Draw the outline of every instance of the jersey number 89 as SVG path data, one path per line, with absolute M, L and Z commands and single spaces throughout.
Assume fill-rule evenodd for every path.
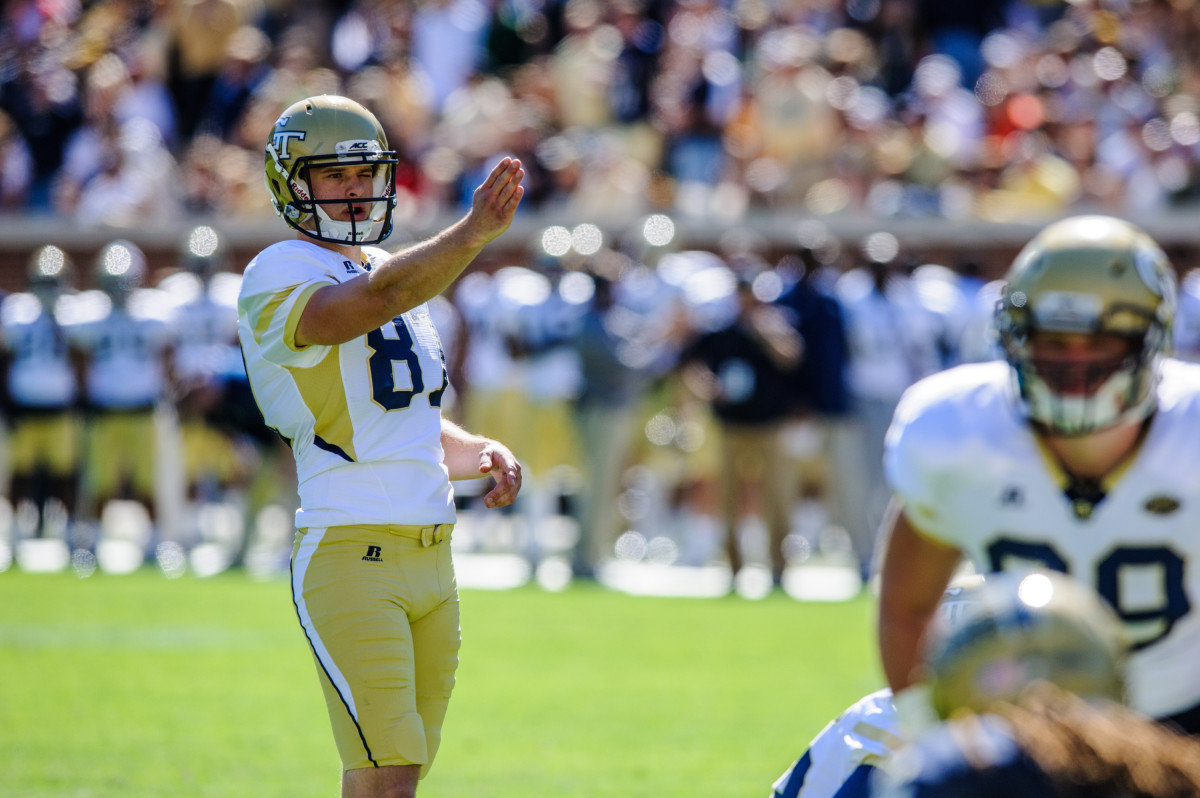
M 1112 606 L 1124 622 L 1136 650 L 1149 646 L 1165 637 L 1176 623 L 1190 611 L 1190 603 L 1184 583 L 1184 559 L 1168 546 L 1119 546 L 1112 549 L 1096 566 L 1093 584 L 1098 593 Z M 987 548 L 992 571 L 1011 570 L 1030 563 L 1067 574 L 1071 573 L 1067 561 L 1051 544 L 1030 542 L 1001 538 Z

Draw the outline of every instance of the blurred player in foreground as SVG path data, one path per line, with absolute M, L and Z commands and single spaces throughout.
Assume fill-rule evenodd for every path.
M 485 497 L 486 507 L 503 507 L 515 501 L 521 485 L 520 466 L 511 452 L 498 442 L 467 433 L 440 416 L 447 375 L 440 342 L 425 303 L 448 286 L 487 243 L 507 230 L 523 194 L 521 162 L 504 157 L 476 191 L 468 214 L 433 238 L 393 255 L 374 246 L 391 233 L 397 159 L 373 113 L 350 99 L 326 95 L 303 99 L 283 111 L 266 140 L 265 175 L 277 211 L 299 235 L 259 252 L 246 269 L 238 301 L 240 339 L 250 383 L 267 424 L 290 441 L 296 460 L 300 501 L 292 563 L 292 592 L 296 610 L 315 659 L 343 768 L 343 798 L 402 798 L 415 795 L 417 782 L 435 758 L 457 666 L 460 641 L 458 597 L 449 541 L 456 517 L 451 480 L 492 475 L 496 484 Z
M 1098 705 L 1043 684 L 1011 704 L 999 704 L 989 714 L 955 719 L 931 732 L 895 758 L 889 771 L 895 778 L 882 777 L 872 794 L 877 798 L 1142 798 L 1190 798 L 1200 794 L 1200 743 L 1190 736 L 1182 735 L 1126 707 L 1110 703 Z
M 1119 614 L 1131 639 L 1130 700 L 1134 709 L 1194 733 L 1200 732 L 1200 618 L 1191 604 L 1200 591 L 1200 569 L 1188 565 L 1200 552 L 1200 463 L 1196 441 L 1200 426 L 1200 368 L 1166 357 L 1176 308 L 1175 274 L 1160 248 L 1142 230 L 1112 217 L 1082 215 L 1050 224 L 1021 251 L 1008 272 L 996 318 L 1007 361 L 961 366 L 927 378 L 910 389 L 897 409 L 887 440 L 886 471 L 902 509 L 892 523 L 882 569 L 878 631 L 884 672 L 895 692 L 914 683 L 921 639 L 946 584 L 965 554 L 982 573 L 1038 566 L 1065 573 L 1095 589 Z
M 934 633 L 928 671 L 934 706 L 946 722 L 919 736 L 912 745 L 899 751 L 877 774 L 870 793 L 878 798 L 982 798 L 1019 795 L 1023 798 L 1120 798 L 1200 795 L 1200 741 L 1177 733 L 1118 703 L 1124 698 L 1123 657 L 1124 636 L 1114 615 L 1087 588 L 1062 576 L 1035 572 L 1014 582 L 1017 590 L 991 594 L 997 600 L 950 634 Z
M 997 701 L 1015 700 L 1032 682 L 1045 681 L 1090 698 L 1121 700 L 1124 695 L 1125 643 L 1119 623 L 1109 608 L 1086 588 L 1053 574 L 1036 573 L 1028 576 L 1006 575 L 960 577 L 947 591 L 940 605 L 922 675 L 930 684 L 900 696 L 899 707 L 888 688 L 862 698 L 817 735 L 807 750 L 775 784 L 771 798 L 864 798 L 869 795 L 876 769 L 892 770 L 890 760 L 912 739 L 934 727 L 940 719 L 989 707 Z

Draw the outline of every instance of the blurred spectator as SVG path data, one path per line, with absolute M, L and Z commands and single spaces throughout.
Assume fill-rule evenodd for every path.
M 479 0 L 432 0 L 418 5 L 413 16 L 410 42 L 412 58 L 422 71 L 431 88 L 432 107 L 436 110 L 442 110 L 451 96 L 464 86 L 482 64 L 489 17 L 484 3 Z
M 802 247 L 790 263 L 786 258 L 781 268 L 799 269 L 798 279 L 776 302 L 784 310 L 804 342 L 804 354 L 795 372 L 791 392 L 794 402 L 792 410 L 804 424 L 814 424 L 819 444 L 806 461 L 800 463 L 801 472 L 820 484 L 804 486 L 809 493 L 817 493 L 823 502 L 831 524 L 849 531 L 858 516 L 852 504 L 857 495 L 851 485 L 863 476 L 855 471 L 859 463 L 851 400 L 847 383 L 848 345 L 843 308 L 832 292 L 833 284 L 813 247 Z M 860 551 L 856 544 L 854 553 L 864 565 L 869 561 L 870 551 Z
M 782 544 L 789 531 L 789 513 L 792 491 L 782 445 L 782 424 L 793 407 L 790 394 L 791 375 L 802 355 L 802 339 L 777 309 L 763 302 L 754 293 L 754 274 L 745 273 L 737 276 L 737 316 L 725 327 L 699 336 L 685 347 L 679 359 L 687 382 L 696 394 L 710 401 L 721 430 L 721 505 L 726 534 L 726 554 L 735 580 L 743 567 L 739 528 L 746 495 L 759 495 L 758 509 L 768 531 L 770 567 L 774 584 L 780 586 L 786 563 Z
M 588 577 L 613 556 L 613 544 L 622 531 L 618 503 L 621 486 L 621 476 L 628 464 L 637 427 L 637 410 L 651 365 L 647 358 L 653 352 L 641 338 L 637 316 L 616 304 L 613 281 L 600 270 L 594 276 L 594 292 L 573 343 L 578 355 L 582 372 L 582 389 L 574 406 L 583 470 L 583 481 L 579 511 L 580 539 L 573 553 L 572 567 L 576 576 Z M 610 251 L 597 258 L 601 263 L 622 257 Z
M 863 253 L 865 264 L 842 275 L 836 283 L 836 296 L 844 309 L 848 344 L 848 384 L 858 445 L 857 477 L 850 479 L 846 487 L 851 497 L 847 505 L 854 514 L 847 529 L 865 573 L 870 570 L 877 534 L 890 495 L 883 474 L 883 442 L 896 405 L 905 389 L 921 378 L 941 369 L 941 329 L 937 318 L 918 302 L 909 276 L 902 266 L 897 240 L 887 233 L 868 236 Z
M 171 56 L 175 64 L 171 89 L 178 115 L 180 135 L 186 140 L 196 132 L 205 110 L 209 105 L 218 77 L 223 69 L 231 41 L 241 25 L 243 13 L 239 0 L 178 0 L 171 4 L 170 35 Z
M 1200 363 L 1200 269 L 1190 268 L 1182 274 L 1179 286 L 1179 305 L 1173 332 L 1174 355 L 1181 359 Z M 1179 262 L 1177 253 L 1173 253 L 1176 269 L 1186 268 L 1188 264 Z
M 215 77 L 202 118 L 197 125 L 198 131 L 214 135 L 224 140 L 230 138 L 254 93 L 270 73 L 271 69 L 268 59 L 271 52 L 271 42 L 261 30 L 251 26 L 242 26 L 230 38 L 220 71 Z
M 34 164 L 29 148 L 11 118 L 0 110 L 0 210 L 9 211 L 17 211 L 26 207 L 33 179 Z

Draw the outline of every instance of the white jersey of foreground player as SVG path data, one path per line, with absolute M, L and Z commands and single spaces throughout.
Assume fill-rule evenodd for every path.
M 905 393 L 888 434 L 885 467 L 892 489 L 903 499 L 909 520 L 924 534 L 962 550 L 983 573 L 1037 566 L 1065 572 L 1095 588 L 1119 613 L 1135 647 L 1128 666 L 1132 707 L 1159 719 L 1200 705 L 1200 613 L 1192 611 L 1200 586 L 1200 558 L 1200 366 L 1167 359 L 1159 382 L 1157 409 L 1136 455 L 1113 477 L 1100 503 L 1074 502 L 1065 495 L 1065 476 L 1043 449 L 1016 405 L 1011 368 L 1004 361 L 961 366 L 925 379 Z
M 811 742 L 807 751 L 774 783 L 771 798 L 866 798 L 870 793 L 871 772 L 906 742 L 897 715 L 891 690 L 885 688 L 862 698 L 825 727 Z

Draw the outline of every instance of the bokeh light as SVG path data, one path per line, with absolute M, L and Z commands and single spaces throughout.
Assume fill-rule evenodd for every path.
M 877 263 L 888 263 L 894 260 L 899 253 L 900 245 L 896 236 L 889 232 L 881 231 L 869 235 L 863 242 L 863 253 L 871 261 Z
M 565 226 L 554 225 L 546 229 L 541 235 L 541 246 L 544 252 L 552 257 L 562 257 L 570 251 L 572 244 L 572 234 Z
M 603 245 L 603 234 L 599 227 L 590 223 L 583 223 L 573 228 L 571 232 L 571 244 L 575 251 L 582 255 L 587 256 L 593 255 L 600 251 Z
M 189 235 L 187 243 L 187 248 L 190 254 L 196 257 L 203 258 L 211 257 L 218 251 L 220 244 L 219 234 L 211 227 L 204 224 L 193 229 Z
M 646 219 L 642 226 L 642 235 L 647 243 L 655 247 L 665 247 L 673 241 L 676 233 L 676 226 L 671 218 L 663 214 L 653 214 Z

